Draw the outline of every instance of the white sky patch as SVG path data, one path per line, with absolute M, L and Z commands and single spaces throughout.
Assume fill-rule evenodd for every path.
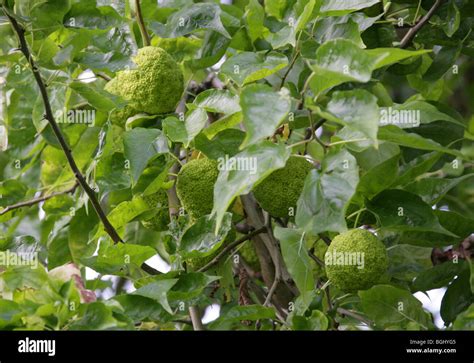
M 220 305 L 216 304 L 209 305 L 206 309 L 202 318 L 202 322 L 203 324 L 207 324 L 215 320 L 219 317 L 220 313 Z
M 78 76 L 78 80 L 84 83 L 89 83 L 94 82 L 97 78 L 93 72 L 89 69 L 88 69 L 84 71 Z
M 417 292 L 413 295 L 423 304 L 423 308 L 424 308 L 433 314 L 435 324 L 438 328 L 442 329 L 444 326 L 444 322 L 440 315 L 440 310 L 441 302 L 447 288 L 438 288 L 440 289 L 435 289 L 427 291 L 428 296 L 422 292 Z
M 167 273 L 171 270 L 171 266 L 165 261 L 158 255 L 158 254 L 154 256 L 145 261 L 147 264 L 159 271 L 163 273 Z

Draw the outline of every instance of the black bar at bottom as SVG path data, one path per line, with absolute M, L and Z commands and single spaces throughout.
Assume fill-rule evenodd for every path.
M 473 361 L 474 332 L 449 331 L 431 332 L 402 332 L 396 331 L 374 332 L 298 332 L 288 331 L 279 332 L 227 331 L 223 332 L 211 331 L 198 332 L 146 331 L 131 332 L 127 331 L 78 331 L 48 332 L 14 331 L 12 332 L 0 332 L 0 362 L 33 360 L 32 359 L 69 361 L 74 360 L 128 360 L 137 361 L 151 359 L 156 361 L 177 360 L 217 360 L 224 361 L 229 359 L 246 360 L 284 360 L 291 361 L 308 359 L 314 361 L 322 359 L 329 360 L 385 360 L 444 361 Z M 41 350 L 44 352 L 31 352 L 31 350 Z

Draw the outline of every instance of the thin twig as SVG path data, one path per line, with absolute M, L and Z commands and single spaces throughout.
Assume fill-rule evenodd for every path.
M 218 263 L 223 256 L 224 256 L 230 251 L 242 243 L 261 233 L 262 233 L 266 230 L 266 226 L 261 228 L 253 231 L 239 239 L 226 246 L 222 251 L 207 264 L 199 269 L 197 272 L 204 272 L 208 270 L 208 269 Z
M 402 40 L 400 44 L 400 48 L 405 48 L 409 45 L 416 35 L 425 24 L 429 21 L 436 11 L 441 5 L 443 2 L 443 0 L 437 0 L 425 16 L 414 26 L 409 30 Z
M 145 25 L 141 10 L 140 0 L 135 0 L 135 9 L 137 21 L 140 31 L 142 37 L 143 45 L 146 46 L 150 46 L 150 38 Z
M 10 205 L 0 211 L 0 216 L 5 214 L 15 209 L 34 205 L 45 201 L 54 197 L 66 194 L 73 193 L 79 184 L 75 183 L 72 187 L 64 191 L 52 193 L 48 195 L 46 195 L 29 200 Z
M 286 80 L 294 65 L 300 53 L 298 49 L 295 54 L 286 71 L 283 77 L 282 78 L 280 85 L 280 89 L 281 88 L 283 87 Z
M 310 250 L 309 252 L 308 250 L 308 253 L 309 257 L 313 259 L 318 265 L 324 268 L 325 266 L 324 262 L 319 258 Z

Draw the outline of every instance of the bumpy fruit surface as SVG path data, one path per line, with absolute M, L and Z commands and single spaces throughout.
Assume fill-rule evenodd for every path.
M 217 161 L 205 158 L 193 160 L 184 165 L 180 171 L 177 178 L 176 187 L 177 194 L 185 210 L 190 214 L 192 218 L 196 219 L 211 213 L 213 206 L 213 202 L 214 186 L 219 173 L 217 166 Z
M 359 229 L 353 229 L 339 235 L 333 239 L 325 255 L 326 273 L 328 278 L 335 286 L 344 291 L 349 292 L 354 292 L 358 290 L 366 290 L 379 282 L 386 271 L 388 267 L 388 259 L 386 249 L 384 245 L 377 237 L 367 230 Z
M 257 253 L 255 248 L 251 241 L 246 241 L 243 245 L 239 250 L 240 255 L 241 255 L 251 268 L 255 271 L 260 271 L 261 268 L 260 265 Z
M 296 208 L 297 202 L 303 188 L 305 179 L 312 167 L 310 163 L 302 158 L 294 157 L 290 157 L 287 162 L 284 168 L 275 171 L 254 188 L 254 195 L 261 207 L 273 216 L 284 218 L 289 216 L 290 208 Z
M 142 220 L 142 225 L 147 228 L 152 230 L 159 231 L 164 231 L 168 229 L 168 225 L 170 222 L 168 207 L 168 200 L 167 195 L 165 190 L 162 189 L 156 193 L 149 195 L 145 196 L 144 200 L 155 213 L 153 216 L 145 220 Z
M 139 49 L 138 53 L 133 59 L 137 66 L 136 69 L 121 71 L 117 72 L 116 77 L 107 83 L 105 90 L 122 98 L 129 102 L 128 106 L 112 114 L 112 121 L 120 119 L 122 123 L 129 117 L 137 113 L 144 112 L 150 114 L 160 114 L 173 112 L 182 95 L 184 87 L 183 80 L 183 75 L 179 66 L 171 56 L 166 51 L 161 48 L 149 46 Z

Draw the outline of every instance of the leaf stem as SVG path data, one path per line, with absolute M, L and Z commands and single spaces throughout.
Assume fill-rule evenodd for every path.
M 140 31 L 142 37 L 143 45 L 146 46 L 150 46 L 150 38 L 145 25 L 141 10 L 140 0 L 135 0 L 135 9 L 137 21 Z

